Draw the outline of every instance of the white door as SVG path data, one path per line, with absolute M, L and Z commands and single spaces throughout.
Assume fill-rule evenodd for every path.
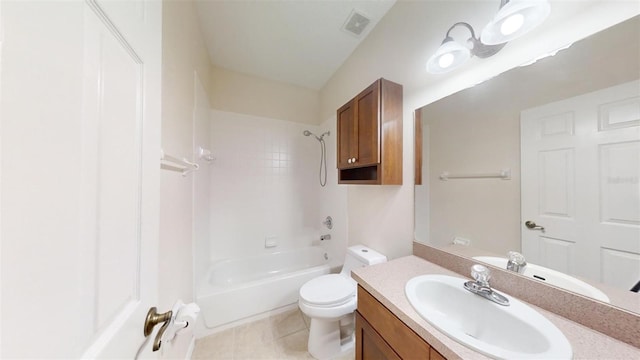
M 134 358 L 144 340 L 143 323 L 147 311 L 157 300 L 156 288 L 159 193 L 161 24 L 161 2 L 126 1 L 77 0 L 73 1 L 2 1 L 0 16 L 0 175 L 0 237 L 2 248 L 2 342 L 0 358 Z
M 583 276 L 628 290 L 640 280 L 640 81 L 635 81 L 527 110 L 521 112 L 522 224 L 522 249 L 529 262 L 539 264 L 571 274 Z M 530 220 L 545 230 L 531 229 L 524 224 Z

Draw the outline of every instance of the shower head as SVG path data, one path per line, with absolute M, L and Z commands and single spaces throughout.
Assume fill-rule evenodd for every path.
M 330 132 L 328 131 L 324 133 L 319 137 L 313 133 L 307 130 L 304 130 L 303 133 L 304 136 L 308 136 L 313 135 L 318 141 L 322 141 L 325 135 L 330 135 Z
M 321 137 L 319 137 L 313 133 L 307 130 L 304 130 L 303 134 L 304 136 L 308 136 L 312 135 L 319 141 L 321 141 Z

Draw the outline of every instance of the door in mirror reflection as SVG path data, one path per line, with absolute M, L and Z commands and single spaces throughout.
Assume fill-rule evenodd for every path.
M 627 290 L 631 289 L 640 279 L 640 98 L 638 92 L 640 81 L 633 81 L 597 91 L 525 110 L 521 112 L 522 230 L 522 250 L 528 261 L 567 273 L 589 278 Z M 540 227 L 530 228 L 525 226 L 525 221 L 533 221 Z

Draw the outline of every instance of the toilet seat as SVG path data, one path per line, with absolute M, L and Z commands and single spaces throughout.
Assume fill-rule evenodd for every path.
M 342 305 L 353 300 L 356 295 L 356 286 L 355 281 L 340 274 L 331 274 L 318 277 L 309 281 L 302 286 L 299 293 L 301 300 L 307 304 L 317 307 L 333 307 Z

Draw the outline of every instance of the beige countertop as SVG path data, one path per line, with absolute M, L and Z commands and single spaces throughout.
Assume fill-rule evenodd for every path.
M 429 262 L 416 256 L 408 256 L 377 265 L 358 269 L 352 271 L 352 276 L 358 283 L 434 348 L 448 359 L 488 359 L 487 357 L 458 343 L 435 328 L 419 316 L 408 301 L 404 293 L 404 288 L 407 281 L 416 276 L 427 274 L 440 274 L 461 277 L 459 274 Z M 574 359 L 640 359 L 640 349 L 634 347 L 564 318 L 558 315 L 529 304 L 533 308 L 543 315 L 562 331 L 572 345 Z

